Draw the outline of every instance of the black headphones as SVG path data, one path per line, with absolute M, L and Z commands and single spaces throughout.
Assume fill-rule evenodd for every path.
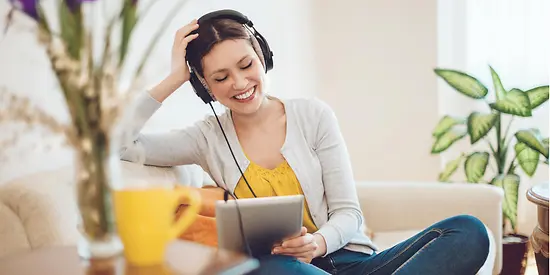
M 202 22 L 205 22 L 209 20 L 218 19 L 229 19 L 234 20 L 241 24 L 248 26 L 251 30 L 260 47 L 263 54 L 265 69 L 265 73 L 273 68 L 273 53 L 270 49 L 266 39 L 253 27 L 253 22 L 244 15 L 234 10 L 225 9 L 207 13 L 198 19 L 199 29 Z M 215 101 L 192 68 L 190 70 L 190 82 L 195 92 L 206 104 Z M 198 30 L 193 30 L 190 34 L 198 33 Z

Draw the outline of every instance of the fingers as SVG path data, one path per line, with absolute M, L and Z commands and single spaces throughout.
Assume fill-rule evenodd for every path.
M 174 44 L 177 45 L 181 44 L 186 37 L 188 37 L 189 33 L 194 30 L 196 30 L 199 26 L 196 19 L 195 19 L 191 21 L 191 22 L 177 30 L 175 35 Z
M 282 242 L 285 242 L 299 237 L 303 236 L 307 234 L 307 229 L 308 228 L 302 227 L 299 233 L 292 235 L 289 237 L 283 239 Z M 281 245 L 280 243 L 279 245 Z
M 181 44 L 186 47 L 189 42 L 193 40 L 197 37 L 198 37 L 199 34 L 197 33 L 195 34 L 191 34 L 193 35 L 186 36 L 180 44 Z
M 308 244 L 312 242 L 314 242 L 313 236 L 311 234 L 307 234 L 303 236 L 302 236 L 289 240 L 283 242 L 282 245 L 283 248 L 294 248 L 303 246 Z
M 318 246 L 316 242 L 312 242 L 298 247 L 276 247 L 273 249 L 273 253 L 278 254 L 287 254 L 295 256 L 298 254 L 310 253 L 318 248 Z

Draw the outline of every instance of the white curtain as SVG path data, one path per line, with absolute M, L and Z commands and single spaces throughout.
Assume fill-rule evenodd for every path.
M 497 71 L 506 89 L 517 88 L 524 90 L 540 85 L 549 85 L 550 43 L 550 0 L 438 0 L 438 66 L 466 71 L 476 77 L 490 89 L 489 101 L 494 99 L 492 80 L 489 69 L 489 64 Z M 438 87 L 440 115 L 449 114 L 460 116 L 465 116 L 473 110 L 488 111 L 487 103 L 481 101 L 477 102 L 459 94 L 440 80 Z M 521 233 L 530 233 L 536 221 L 536 212 L 534 206 L 525 199 L 525 191 L 534 184 L 549 180 L 547 165 L 540 165 L 534 178 L 522 177 L 522 185 L 520 186 L 518 223 Z M 540 129 L 543 136 L 548 136 L 549 113 L 548 102 L 535 111 L 532 117 L 523 119 L 514 119 L 512 130 L 533 127 Z M 441 157 L 442 165 L 463 150 L 472 146 L 466 141 L 456 145 Z M 480 143 L 479 147 L 487 145 Z

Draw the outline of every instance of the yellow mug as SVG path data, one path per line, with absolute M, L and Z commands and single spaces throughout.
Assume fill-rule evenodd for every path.
M 118 234 L 124 246 L 124 255 L 128 263 L 141 266 L 162 264 L 164 262 L 166 246 L 186 230 L 195 220 L 200 210 L 201 198 L 198 191 L 186 188 L 145 188 L 141 189 L 129 189 L 115 190 L 113 197 Z M 175 210 L 184 196 L 189 198 L 189 206 L 186 212 L 175 222 Z

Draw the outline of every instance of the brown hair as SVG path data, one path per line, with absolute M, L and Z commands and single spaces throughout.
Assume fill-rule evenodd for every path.
M 249 30 L 247 30 L 245 26 L 231 19 L 214 19 L 200 24 L 198 31 L 199 36 L 188 44 L 186 58 L 192 68 L 196 71 L 199 76 L 204 77 L 202 60 L 204 56 L 208 54 L 215 45 L 223 41 L 228 40 L 245 39 L 249 41 L 260 58 L 262 64 L 264 63 L 263 56 L 258 43 Z

